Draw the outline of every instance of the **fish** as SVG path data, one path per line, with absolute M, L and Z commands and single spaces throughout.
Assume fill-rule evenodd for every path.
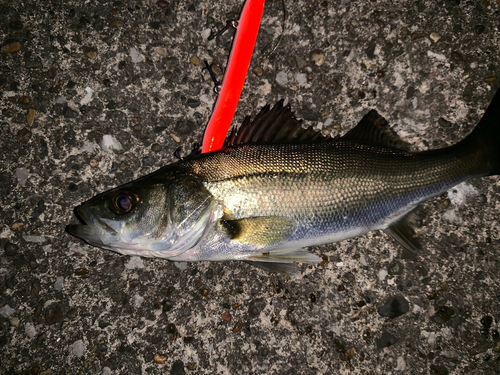
M 422 246 L 416 235 L 414 214 L 422 202 L 470 179 L 500 174 L 500 89 L 473 131 L 457 144 L 444 148 L 415 152 L 390 128 L 386 120 L 375 110 L 370 110 L 354 128 L 341 137 L 326 137 L 311 128 L 304 128 L 289 107 L 281 101 L 272 107 L 265 105 L 252 122 L 248 116 L 238 129 L 233 128 L 221 150 L 192 156 L 165 166 L 150 174 L 98 195 L 77 207 L 75 212 L 81 223 L 67 226 L 68 232 L 92 245 L 126 255 L 162 258 L 178 262 L 240 260 L 265 270 L 290 275 L 299 275 L 298 263 L 320 263 L 323 259 L 306 248 L 313 246 L 337 242 L 375 230 L 382 230 L 397 241 L 408 251 L 417 252 Z

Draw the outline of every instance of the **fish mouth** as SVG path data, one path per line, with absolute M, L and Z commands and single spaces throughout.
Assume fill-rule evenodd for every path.
M 68 233 L 85 241 L 92 245 L 100 247 L 109 246 L 109 244 L 115 241 L 118 235 L 118 233 L 104 221 L 94 216 L 88 208 L 84 206 L 80 206 L 75 209 L 75 214 L 82 224 L 76 224 L 68 225 L 67 228 Z

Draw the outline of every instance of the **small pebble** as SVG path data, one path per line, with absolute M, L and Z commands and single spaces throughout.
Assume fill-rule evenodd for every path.
M 89 165 L 93 168 L 97 167 L 99 165 L 99 161 L 95 159 L 91 159 L 89 163 Z
M 476 35 L 479 35 L 483 33 L 485 29 L 485 26 L 480 24 L 474 27 L 474 31 Z
M 171 68 L 179 65 L 179 60 L 178 58 L 174 56 L 171 56 L 167 58 L 165 64 L 166 62 L 167 67 L 169 67 Z M 220 67 L 219 70 L 220 72 Z
M 129 52 L 133 63 L 139 63 L 145 60 L 145 57 L 134 47 L 130 47 Z
M 442 324 L 448 321 L 454 314 L 454 309 L 451 308 L 446 306 L 441 306 L 443 307 L 438 308 L 436 312 L 432 318 L 433 321 L 439 324 Z
M 62 322 L 64 315 L 63 311 L 60 305 L 58 304 L 54 304 L 50 305 L 45 314 L 45 321 L 50 325 Z
M 188 98 L 187 103 L 188 106 L 192 108 L 196 108 L 200 105 L 200 101 L 196 99 L 192 98 Z
M 154 356 L 154 360 L 156 363 L 163 364 L 167 361 L 167 357 L 165 355 L 161 355 L 158 353 L 157 352 Z
M 193 65 L 198 66 L 200 63 L 200 58 L 198 56 L 194 55 L 192 55 L 190 59 L 190 61 Z
M 19 248 L 19 246 L 13 243 L 9 242 L 7 242 L 4 246 L 5 255 L 9 256 L 13 256 L 17 255 Z
M 207 296 L 209 292 L 208 289 L 204 289 L 202 290 L 201 291 L 201 295 L 205 297 Z
M 463 55 L 456 51 L 452 51 L 452 58 L 457 61 L 462 61 L 464 60 Z
M 155 162 L 155 159 L 151 157 L 147 156 L 143 158 L 142 161 L 143 166 L 153 166 Z
M 437 43 L 441 38 L 442 37 L 438 34 L 434 32 L 429 35 L 429 36 L 431 40 L 435 43 Z
M 66 118 L 77 118 L 78 116 L 78 112 L 74 110 L 68 106 L 66 105 L 63 110 L 63 116 Z
M 304 116 L 304 120 L 310 121 L 314 121 L 315 122 L 319 120 L 318 116 L 314 113 L 309 113 Z
M 78 314 L 76 309 L 75 308 L 72 308 L 66 313 L 66 317 L 71 320 L 75 319 L 76 318 Z
M 376 346 L 380 349 L 383 348 L 388 347 L 395 344 L 399 341 L 395 336 L 385 331 L 384 331 L 379 339 L 375 339 Z
M 367 56 L 369 59 L 373 59 L 375 56 L 375 54 L 376 44 L 373 42 L 372 41 L 366 49 L 365 52 Z
M 484 81 L 488 83 L 490 83 L 497 82 L 498 80 L 498 76 L 492 76 L 484 78 Z
M 20 231 L 24 227 L 24 223 L 20 222 L 15 222 L 17 223 L 12 224 L 11 229 L 15 231 Z
M 124 24 L 122 20 L 118 19 L 114 19 L 110 21 L 109 24 L 112 27 L 122 27 Z
M 222 319 L 227 322 L 230 322 L 231 320 L 231 314 L 228 312 L 224 312 L 222 315 Z
M 413 40 L 421 39 L 422 38 L 426 36 L 426 34 L 425 33 L 421 33 L 415 32 L 416 33 L 412 33 L 411 38 Z
M 170 4 L 166 1 L 164 0 L 160 0 L 156 2 L 156 5 L 161 8 L 165 8 Z
M 323 65 L 325 61 L 325 57 L 324 53 L 320 50 L 314 50 L 310 53 L 309 57 L 311 61 L 313 61 L 316 66 L 318 66 L 318 67 Z
M 449 371 L 445 366 L 432 364 L 430 367 L 430 375 L 449 375 Z M 456 1 L 458 0 L 453 0 Z
M 77 268 L 74 273 L 76 274 L 74 275 L 82 276 L 87 275 L 89 272 L 89 270 L 85 268 Z
M 398 262 L 397 262 L 390 266 L 388 271 L 390 275 L 400 275 L 403 271 L 403 267 L 402 263 Z
M 31 292 L 36 295 L 38 295 L 40 293 L 41 289 L 40 280 L 36 279 L 35 279 L 32 284 L 31 287 Z
M 402 315 L 409 311 L 409 302 L 402 296 L 393 296 L 386 300 L 385 304 L 378 308 L 378 313 L 382 316 L 387 317 L 393 319 Z
M 287 74 L 285 71 L 281 71 L 276 74 L 276 82 L 281 86 L 286 86 L 288 83 L 288 79 Z
M 176 143 L 180 143 L 181 142 L 181 138 L 176 135 L 172 133 L 170 135 Z
M 32 325 L 34 324 L 26 323 L 25 326 L 24 325 L 26 335 L 31 339 L 35 338 L 37 334 L 36 328 Z
M 24 128 L 20 130 L 19 130 L 17 134 L 17 137 L 20 143 L 25 144 L 27 144 L 31 138 L 32 134 L 30 130 L 28 128 Z
M 241 331 L 241 330 L 244 326 L 244 323 L 242 321 L 238 321 L 233 328 L 233 333 L 237 333 Z
M 20 319 L 16 316 L 11 316 L 9 319 L 12 326 L 16 327 L 19 326 Z
M 57 277 L 55 282 L 54 285 L 54 289 L 58 291 L 61 291 L 64 287 L 64 277 L 62 276 L 58 276 L 60 277 Z
M 182 360 L 178 360 L 173 363 L 170 375 L 185 375 L 184 364 Z
M 4 306 L 0 308 L 0 317 L 4 318 L 5 319 L 9 318 L 10 316 L 11 315 L 15 313 L 15 309 L 12 308 L 8 305 L 4 305 Z
M 85 354 L 86 348 L 86 346 L 83 340 L 76 340 L 72 345 L 72 353 L 77 357 L 81 357 Z
M 494 352 L 499 353 L 500 353 L 500 341 L 497 341 L 494 346 L 493 349 Z
M 263 69 L 260 67 L 258 66 L 254 68 L 253 67 L 252 71 L 256 76 L 261 77 L 263 74 Z
M 167 56 L 167 52 L 166 48 L 162 47 L 155 47 L 154 50 L 154 52 L 158 55 L 162 57 L 166 57 Z
M 32 235 L 22 235 L 23 239 L 27 242 L 34 243 L 42 243 L 46 241 L 46 239 L 44 236 Z
M 24 95 L 19 98 L 19 103 L 26 104 L 30 103 L 30 99 L 26 96 Z
M 93 47 L 84 47 L 83 50 L 84 54 L 90 59 L 94 59 L 97 57 L 98 53 L 98 52 L 97 48 Z
M 119 151 L 123 149 L 122 145 L 121 144 L 114 136 L 110 135 L 104 135 L 101 144 L 101 148 L 105 151 L 112 149 Z
M 106 105 L 106 109 L 107 108 L 112 110 L 117 108 L 117 104 L 114 100 L 110 100 Z
M 9 41 L 1 46 L 1 50 L 0 48 L 1 53 L 13 53 L 19 51 L 22 47 L 21 43 L 18 41 Z
M 33 125 L 35 117 L 35 113 L 36 113 L 35 109 L 31 108 L 28 111 L 26 119 L 27 120 L 27 124 L 31 127 Z

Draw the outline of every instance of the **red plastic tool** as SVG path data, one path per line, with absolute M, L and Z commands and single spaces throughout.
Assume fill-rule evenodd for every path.
M 222 148 L 228 131 L 235 113 L 248 70 L 259 28 L 264 6 L 265 0 L 246 0 L 239 20 L 235 37 L 231 51 L 227 68 L 223 80 L 221 89 L 211 118 L 207 126 L 204 136 L 202 148 L 203 153 L 214 151 Z

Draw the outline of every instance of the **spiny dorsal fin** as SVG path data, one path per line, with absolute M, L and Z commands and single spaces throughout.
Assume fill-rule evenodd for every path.
M 409 149 L 409 145 L 400 138 L 389 126 L 386 120 L 375 110 L 370 110 L 355 127 L 343 136 L 340 140 L 349 142 L 366 144 L 371 146 L 386 147 L 407 150 Z
M 284 106 L 283 99 L 274 105 L 272 109 L 266 104 L 252 122 L 248 116 L 243 123 L 237 130 L 233 127 L 225 143 L 224 147 L 232 147 L 244 144 L 259 144 L 282 143 L 305 143 L 330 141 L 334 139 L 330 137 L 325 137 L 319 132 L 314 130 L 310 127 L 305 129 L 301 127 L 302 121 L 296 119 L 288 104 Z

